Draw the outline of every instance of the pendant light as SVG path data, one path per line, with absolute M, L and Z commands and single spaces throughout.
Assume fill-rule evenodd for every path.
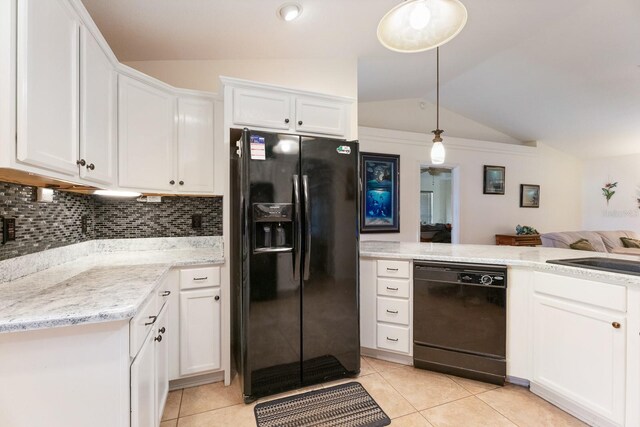
M 435 135 L 433 141 L 433 145 L 431 149 L 431 162 L 434 164 L 443 164 L 445 159 L 445 149 L 442 143 L 443 139 L 442 140 L 441 134 L 445 132 L 439 128 L 439 47 L 436 48 L 437 70 L 437 88 L 436 111 L 436 129 L 431 132 Z
M 386 13 L 380 21 L 377 30 L 377 36 L 382 45 L 393 51 L 402 52 L 420 52 L 435 48 L 453 39 L 465 26 L 467 19 L 467 11 L 464 5 L 458 0 L 405 0 Z

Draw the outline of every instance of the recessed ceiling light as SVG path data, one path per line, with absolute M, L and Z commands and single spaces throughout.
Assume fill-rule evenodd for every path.
M 295 19 L 300 16 L 302 12 L 302 8 L 299 4 L 295 3 L 285 3 L 279 8 L 277 13 L 279 17 L 286 21 L 291 21 Z

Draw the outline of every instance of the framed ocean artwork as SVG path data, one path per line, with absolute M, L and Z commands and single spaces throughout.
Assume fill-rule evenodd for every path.
M 399 155 L 394 155 L 362 152 L 360 158 L 361 177 L 363 187 L 361 197 L 361 232 L 365 233 L 382 232 L 400 232 L 399 215 Z

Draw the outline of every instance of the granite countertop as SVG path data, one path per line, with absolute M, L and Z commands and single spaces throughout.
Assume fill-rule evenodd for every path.
M 52 266 L 5 283 L 0 283 L 0 333 L 13 332 L 99 322 L 129 319 L 133 317 L 172 267 L 206 264 L 224 264 L 221 247 L 178 245 L 157 245 L 144 248 L 138 241 L 136 246 L 114 248 L 110 245 L 111 252 L 105 252 L 105 246 L 98 242 L 84 255 L 75 260 Z M 41 254 L 31 254 L 32 261 L 51 255 L 45 251 Z M 63 249 L 72 252 L 78 248 Z M 13 265 L 21 265 L 17 260 Z
M 640 257 L 634 256 L 543 247 L 526 247 L 458 244 L 424 243 L 381 241 L 362 241 L 360 245 L 360 257 L 414 260 L 430 260 L 473 263 L 496 264 L 529 268 L 539 271 L 543 271 L 571 276 L 584 279 L 602 281 L 609 283 L 640 286 L 640 276 L 636 276 L 554 264 L 548 264 L 546 260 L 593 257 L 599 257 L 625 259 L 640 262 Z

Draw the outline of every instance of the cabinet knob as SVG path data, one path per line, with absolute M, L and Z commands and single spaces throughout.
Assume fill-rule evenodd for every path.
M 93 170 L 95 169 L 95 165 L 92 163 L 90 164 L 89 164 L 86 166 L 88 170 Z
M 300 120 L 299 122 L 298 120 L 298 125 L 302 125 L 303 123 L 304 122 Z
M 184 185 L 184 181 L 179 181 L 179 185 Z
M 166 331 L 165 327 L 163 327 L 159 329 L 159 332 L 162 334 L 164 334 Z
M 154 342 L 155 341 L 161 342 L 162 340 L 162 335 L 158 335 L 158 336 L 154 338 Z
M 84 166 L 86 165 L 86 161 L 83 159 L 79 159 L 81 160 L 77 160 L 76 164 L 79 166 Z
M 217 301 L 220 300 L 220 296 L 217 295 L 213 298 Z
M 291 120 L 287 118 L 283 121 L 288 124 L 290 121 Z
M 175 184 L 175 180 L 171 180 L 169 183 L 171 184 L 169 185 L 174 185 Z
M 618 329 L 622 326 L 621 325 L 619 322 L 612 322 L 612 324 L 613 328 Z

